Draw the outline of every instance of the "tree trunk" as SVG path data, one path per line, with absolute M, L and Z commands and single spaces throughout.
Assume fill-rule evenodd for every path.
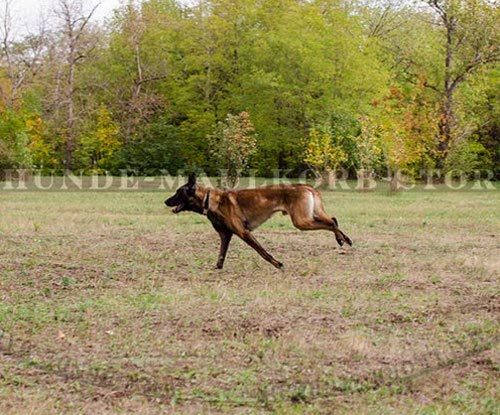
M 325 189 L 333 189 L 335 186 L 336 180 L 335 171 L 326 170 L 321 173 L 319 178 L 320 180 L 319 187 Z
M 72 161 L 74 146 L 74 78 L 74 71 L 75 67 L 74 56 L 74 47 L 71 45 L 70 50 L 69 64 L 68 89 L 68 116 L 67 123 L 66 140 L 65 151 L 66 149 L 65 158 L 65 170 L 69 173 L 72 167 Z
M 373 190 L 376 186 L 376 184 L 373 176 L 373 172 L 372 170 L 364 169 L 359 169 L 357 172 L 358 179 L 358 183 L 356 188 L 364 192 Z
M 76 147 L 75 136 L 75 123 L 76 119 L 75 112 L 75 69 L 81 59 L 86 57 L 93 47 L 87 47 L 85 51 L 81 51 L 82 41 L 82 34 L 87 30 L 86 27 L 99 4 L 95 5 L 88 14 L 84 14 L 83 9 L 83 0 L 59 0 L 55 12 L 61 23 L 62 30 L 66 38 L 65 40 L 67 69 L 67 88 L 65 96 L 67 103 L 67 118 L 65 124 L 66 130 L 64 134 L 65 138 L 64 149 L 65 150 L 64 163 L 65 170 L 68 172 L 72 169 L 73 161 L 73 153 Z
M 401 174 L 399 169 L 394 169 L 394 170 L 390 172 L 390 191 L 392 192 L 396 192 L 401 189 L 400 188 Z
M 454 92 L 455 86 L 452 80 L 453 50 L 454 24 L 452 18 L 451 20 L 446 14 L 443 18 L 443 22 L 446 30 L 446 54 L 445 59 L 444 100 L 441 105 L 440 139 L 438 145 L 439 157 L 440 155 L 439 163 L 443 166 L 449 150 L 449 148 L 453 138 L 452 136 L 453 126 L 455 120 L 454 109 Z

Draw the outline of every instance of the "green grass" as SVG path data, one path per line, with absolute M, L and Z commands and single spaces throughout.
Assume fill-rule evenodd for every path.
M 175 413 L 378 414 L 495 414 L 499 412 L 499 238 L 500 223 L 498 191 L 407 192 L 391 196 L 385 192 L 324 192 L 325 209 L 338 218 L 342 229 L 354 240 L 354 248 L 338 248 L 332 234 L 325 232 L 301 232 L 293 228 L 288 218 L 278 215 L 255 232 L 258 239 L 286 268 L 277 271 L 239 240 L 232 241 L 224 271 L 215 270 L 219 238 L 205 218 L 189 213 L 174 215 L 162 205 L 166 192 L 66 192 L 4 191 L 0 193 L 0 414 Z

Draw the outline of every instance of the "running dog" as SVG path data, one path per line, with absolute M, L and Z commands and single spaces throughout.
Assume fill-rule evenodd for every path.
M 294 226 L 301 230 L 327 230 L 333 232 L 339 245 L 347 244 L 352 245 L 351 239 L 339 229 L 338 223 L 335 217 L 329 217 L 325 211 L 322 202 L 320 193 L 311 186 L 302 184 L 287 184 L 267 186 L 253 189 L 235 190 L 224 190 L 205 187 L 196 183 L 196 175 L 191 173 L 187 183 L 179 188 L 174 195 L 166 200 L 165 204 L 176 214 L 182 211 L 192 211 L 207 216 L 214 228 L 219 233 L 221 242 L 217 268 L 222 269 L 231 238 L 235 234 L 253 248 L 266 260 L 277 268 L 281 268 L 283 264 L 277 260 L 263 248 L 251 232 L 266 221 L 276 212 L 281 212 L 290 216 Z

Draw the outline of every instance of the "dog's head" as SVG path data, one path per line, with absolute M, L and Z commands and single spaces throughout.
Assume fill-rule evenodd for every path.
M 172 213 L 178 213 L 182 211 L 193 211 L 199 213 L 203 213 L 202 200 L 196 196 L 196 177 L 193 172 L 189 177 L 188 182 L 179 188 L 177 189 L 176 193 L 165 201 L 166 206 L 172 207 Z

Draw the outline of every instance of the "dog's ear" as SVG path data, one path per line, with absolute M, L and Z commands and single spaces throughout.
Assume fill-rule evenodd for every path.
M 194 172 L 190 174 L 188 179 L 188 183 L 187 183 L 189 187 L 194 187 L 196 183 L 196 175 Z

